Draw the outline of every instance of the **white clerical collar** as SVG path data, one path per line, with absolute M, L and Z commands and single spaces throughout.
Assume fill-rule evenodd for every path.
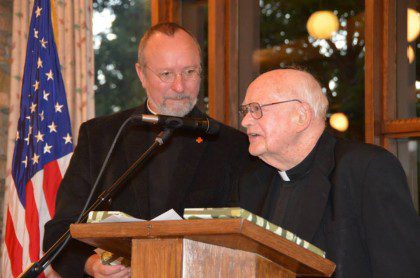
M 149 104 L 149 99 L 147 99 L 146 106 L 147 104 L 147 108 L 149 111 L 150 112 L 154 115 L 158 115 L 159 114 L 152 109 L 151 108 Z
M 286 172 L 287 171 L 283 171 L 279 170 L 278 172 L 283 180 L 286 181 L 290 181 L 290 179 Z

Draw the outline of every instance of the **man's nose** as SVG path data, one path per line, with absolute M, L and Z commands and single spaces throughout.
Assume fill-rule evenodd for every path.
M 250 112 L 248 111 L 243 117 L 241 123 L 241 125 L 245 128 L 249 127 L 254 119 L 252 117 Z
M 180 93 L 182 93 L 184 90 L 184 82 L 183 78 L 181 74 L 177 74 L 174 81 L 173 82 L 171 87 L 173 91 Z

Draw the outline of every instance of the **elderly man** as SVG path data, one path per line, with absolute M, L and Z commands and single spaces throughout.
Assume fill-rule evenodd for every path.
M 260 76 L 250 85 L 240 110 L 244 116 L 241 124 L 246 128 L 250 144 L 249 152 L 263 161 L 251 171 L 241 178 L 238 194 L 239 205 L 261 216 L 325 250 L 328 258 L 336 263 L 335 277 L 419 277 L 420 223 L 412 204 L 404 172 L 399 162 L 392 154 L 377 146 L 350 142 L 336 138 L 324 130 L 328 102 L 319 84 L 309 73 L 288 69 L 270 71 Z
M 87 198 L 107 152 L 119 128 L 126 119 L 135 114 L 162 114 L 174 116 L 207 117 L 195 106 L 200 86 L 201 61 L 199 45 L 193 36 L 180 26 L 172 23 L 161 23 L 149 29 L 140 42 L 136 70 L 148 97 L 147 102 L 140 107 L 108 116 L 96 118 L 83 124 L 80 129 L 79 141 L 71 162 L 58 191 L 55 217 L 45 225 L 44 250 L 48 249 L 78 216 Z M 240 169 L 249 159 L 247 137 L 238 131 L 221 124 L 218 136 L 209 136 L 193 134 L 177 130 L 172 139 L 141 168 L 139 173 L 113 198 L 109 209 L 121 211 L 142 219 L 150 219 L 172 208 L 181 213 L 185 207 L 202 207 L 223 206 L 231 191 L 231 187 L 238 179 Z M 130 269 L 123 266 L 107 266 L 102 264 L 92 248 L 73 240 L 54 262 L 52 267 L 64 277 L 81 277 L 84 273 L 97 277 L 128 277 Z M 139 125 L 127 127 L 112 157 L 98 192 L 111 185 L 151 144 L 161 128 L 153 126 Z

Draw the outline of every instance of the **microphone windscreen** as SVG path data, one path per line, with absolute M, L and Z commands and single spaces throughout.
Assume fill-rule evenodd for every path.
M 220 124 L 217 122 L 211 119 L 207 119 L 209 120 L 209 127 L 206 133 L 210 135 L 215 135 L 219 133 L 220 128 Z

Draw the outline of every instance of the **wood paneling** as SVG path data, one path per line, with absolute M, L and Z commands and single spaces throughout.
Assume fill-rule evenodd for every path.
M 147 278 L 145 277 L 163 278 L 168 277 L 179 278 L 183 277 L 182 272 L 183 240 L 179 238 L 170 239 L 162 238 L 155 239 L 133 239 L 132 248 L 131 273 L 131 277 Z M 117 225 L 119 224 L 113 223 Z
M 152 25 L 154 25 L 160 22 L 164 22 L 168 21 L 173 22 L 180 23 L 181 13 L 180 15 L 180 10 L 181 0 L 151 0 L 151 17 Z
M 280 277 L 289 278 L 296 277 L 294 273 L 270 261 L 265 258 L 251 252 L 241 251 L 211 244 L 202 243 L 202 242 L 184 239 L 183 251 L 184 265 L 184 277 L 251 277 Z

